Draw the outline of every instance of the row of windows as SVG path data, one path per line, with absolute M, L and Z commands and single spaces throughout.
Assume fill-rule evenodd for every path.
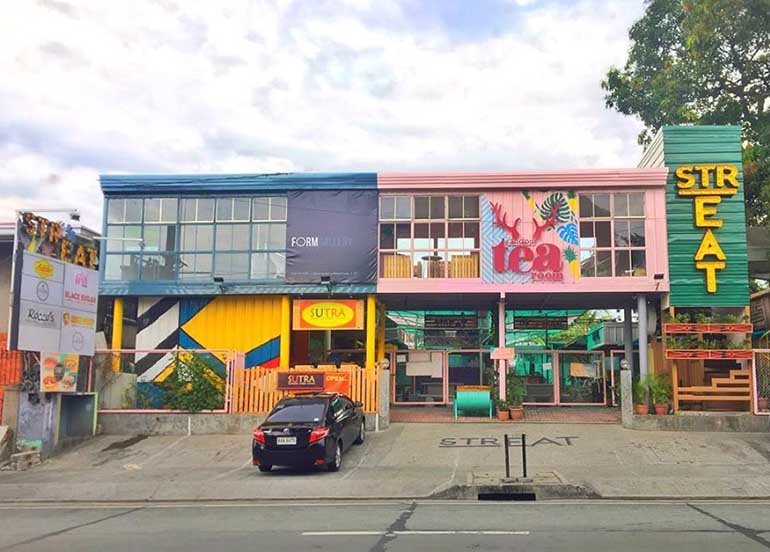
M 107 254 L 105 264 L 105 280 L 131 281 L 136 280 L 198 280 L 211 281 L 213 275 L 221 276 L 228 280 L 283 280 L 285 276 L 285 252 L 234 253 L 210 253 L 153 254 L 145 253 Z
M 116 224 L 212 222 L 286 221 L 287 213 L 286 196 L 259 197 L 191 198 L 179 200 L 175 198 L 117 199 L 110 199 L 108 203 L 107 224 Z

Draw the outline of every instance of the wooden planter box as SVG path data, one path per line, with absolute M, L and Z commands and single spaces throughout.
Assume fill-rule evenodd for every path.
M 738 334 L 746 334 L 753 332 L 753 325 L 749 323 L 709 323 L 705 324 L 689 323 L 666 323 L 664 326 L 664 332 L 674 334 L 703 334 L 707 333 Z
M 747 359 L 751 360 L 753 357 L 753 350 L 729 349 L 695 349 L 681 350 L 669 349 L 664 352 L 667 359 L 698 359 L 707 360 L 716 359 L 739 360 Z

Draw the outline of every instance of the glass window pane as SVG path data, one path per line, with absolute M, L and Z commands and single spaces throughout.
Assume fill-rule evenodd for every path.
M 630 252 L 627 250 L 620 250 L 615 252 L 615 275 L 619 277 L 625 277 L 630 275 Z
M 430 223 L 430 237 L 435 239 L 436 238 L 441 238 L 445 237 L 445 225 L 442 221 L 438 223 Z
M 144 212 L 145 222 L 160 222 L 161 203 L 160 199 L 150 198 L 144 200 Z
M 245 224 L 234 224 L 232 230 L 232 249 L 237 250 L 249 250 L 249 225 Z
M 445 196 L 432 196 L 430 199 L 430 219 L 441 219 L 445 217 Z
M 581 277 L 595 277 L 595 252 L 592 250 L 581 250 L 580 254 L 581 272 Z
M 205 199 L 201 198 L 197 200 L 197 221 L 202 222 L 213 222 L 214 218 L 214 208 L 215 204 L 214 199 Z
M 645 212 L 645 195 L 642 191 L 638 193 L 629 193 L 629 216 L 644 216 Z
M 479 196 L 469 195 L 464 197 L 464 218 L 479 218 Z
M 401 250 L 404 249 L 410 249 L 411 235 L 411 225 L 402 223 L 403 224 L 396 224 L 396 248 Z
M 285 253 L 279 253 L 275 252 L 268 254 L 269 270 L 272 277 L 279 279 L 285 278 L 285 260 L 286 256 Z
M 189 222 L 195 221 L 197 217 L 197 199 L 182 199 L 182 221 Z
M 195 248 L 196 231 L 197 227 L 193 225 L 181 225 L 180 246 L 181 251 L 189 251 L 197 249 Z
M 628 210 L 628 194 L 622 193 L 613 194 L 614 209 L 613 216 L 627 216 L 629 211 Z
M 215 246 L 216 250 L 220 251 L 233 249 L 233 225 L 227 224 L 218 224 L 216 227 L 216 237 Z
M 593 217 L 593 203 L 591 194 L 579 194 L 579 216 L 582 218 L 589 218 Z
M 607 277 L 612 276 L 612 251 L 597 251 L 596 256 L 596 273 L 597 277 Z
M 178 272 L 181 279 L 210 279 L 212 270 L 212 254 L 182 254 L 180 257 Z
M 176 226 L 172 225 L 149 225 L 144 227 L 144 251 L 175 251 Z
M 246 253 L 216 253 L 214 275 L 237 280 L 244 280 L 249 278 L 249 255 Z
M 106 249 L 108 252 L 117 251 L 123 251 L 124 247 L 124 242 L 120 239 L 113 239 L 115 240 L 108 239 L 106 245 Z M 115 238 L 123 238 L 123 226 L 108 226 L 107 231 L 107 236 Z
M 413 257 L 414 261 L 414 273 L 415 277 L 426 278 L 445 278 L 445 272 L 446 264 L 443 252 L 424 251 L 422 252 L 415 252 Z
M 218 198 L 216 204 L 216 221 L 229 221 L 233 220 L 233 198 Z
M 464 227 L 463 223 L 448 223 L 448 238 L 462 238 L 464 234 Z
M 151 226 L 144 226 L 144 251 L 160 251 L 160 227 L 155 225 Z
M 414 199 L 415 219 L 426 219 L 430 218 L 430 202 L 429 197 L 425 196 L 416 196 Z
M 631 250 L 631 265 L 632 275 L 638 277 L 646 276 L 645 250 Z
M 274 221 L 287 221 L 287 197 L 277 196 L 279 197 L 272 197 L 270 201 L 270 219 Z
M 589 222 L 580 222 L 580 237 L 594 237 L 594 231 L 593 222 L 587 221 Z
M 395 245 L 394 232 L 395 228 L 393 224 L 385 223 L 380 224 L 380 249 L 394 249 Z
M 594 217 L 610 217 L 610 198 L 609 194 L 593 194 L 594 210 Z
M 175 223 L 177 219 L 178 202 L 176 198 L 162 198 L 161 201 L 161 213 L 160 222 Z
M 258 197 L 253 199 L 252 206 L 252 217 L 254 221 L 266 221 L 270 220 L 270 198 L 266 197 Z
M 466 222 L 464 226 L 465 231 L 466 243 L 466 247 L 479 248 L 479 222 Z
M 429 229 L 430 225 L 427 223 L 414 223 L 414 235 L 415 239 L 428 238 L 429 236 Z
M 119 223 L 124 222 L 125 199 L 109 199 L 108 202 L 108 223 Z
M 448 196 L 448 214 L 449 218 L 454 219 L 463 218 L 463 196 Z
M 411 196 L 396 196 L 395 218 L 400 219 L 411 219 Z
M 141 251 L 141 237 L 142 227 L 137 225 L 135 226 L 125 226 L 123 229 L 124 236 L 123 249 L 125 251 Z
M 381 196 L 380 199 L 380 211 L 379 215 L 381 220 L 391 220 L 395 218 L 395 198 L 392 196 Z
M 614 244 L 616 247 L 621 246 L 628 246 L 630 241 L 629 232 L 629 226 L 628 221 L 624 220 L 617 220 L 617 218 L 614 222 Z
M 142 203 L 143 203 L 141 199 L 127 199 L 126 202 L 125 217 L 124 222 L 129 223 L 140 223 L 142 220 Z
M 595 224 L 595 228 L 597 247 L 611 247 L 611 225 L 610 221 L 596 221 Z
M 251 279 L 259 280 L 268 278 L 268 253 L 253 253 L 251 256 L 251 268 L 250 275 Z
M 629 241 L 631 246 L 641 247 L 645 246 L 645 224 L 644 220 L 634 220 L 629 222 Z
M 233 211 L 233 220 L 242 221 L 250 221 L 250 205 L 251 201 L 247 198 L 234 198 Z
M 105 279 L 110 280 L 139 280 L 139 255 L 121 255 L 106 255 L 107 259 L 105 263 Z
M 176 279 L 176 257 L 174 254 L 164 255 L 142 255 L 142 263 L 141 280 L 172 280 Z
M 270 228 L 268 245 L 270 249 L 276 249 L 283 250 L 286 246 L 286 224 L 272 224 Z

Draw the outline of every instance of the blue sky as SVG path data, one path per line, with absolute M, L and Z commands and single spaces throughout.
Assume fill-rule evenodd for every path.
M 86 222 L 98 228 L 101 209 L 98 173 L 457 170 L 513 170 L 634 166 L 640 154 L 635 138 L 640 122 L 606 110 L 599 84 L 610 64 L 623 64 L 628 47 L 627 29 L 643 12 L 642 0 L 399 0 L 281 1 L 235 0 L 223 3 L 200 0 L 111 1 L 95 0 L 41 0 L 16 3 L 0 20 L 0 72 L 0 218 L 8 219 L 15 208 L 80 206 Z

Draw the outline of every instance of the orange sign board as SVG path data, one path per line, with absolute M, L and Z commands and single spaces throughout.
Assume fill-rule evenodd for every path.
M 325 372 L 324 391 L 341 393 L 350 396 L 350 372 L 338 371 L 336 372 Z
M 493 348 L 490 356 L 491 360 L 510 360 L 514 359 L 515 355 L 514 349 L 510 348 Z
M 364 300 L 307 300 L 301 299 L 293 301 L 293 322 L 292 326 L 294 330 L 357 330 L 364 329 Z

